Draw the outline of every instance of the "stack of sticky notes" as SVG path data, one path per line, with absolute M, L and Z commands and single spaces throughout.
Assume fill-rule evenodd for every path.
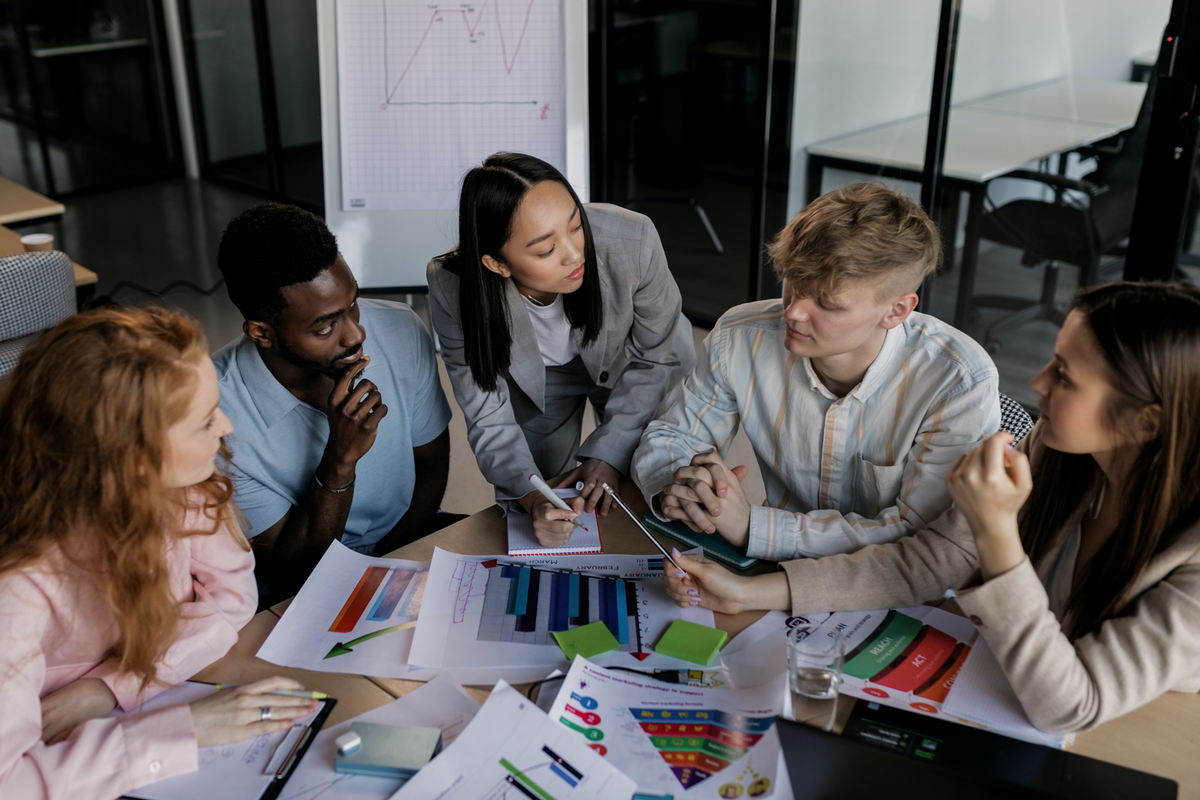
M 440 751 L 442 744 L 442 734 L 439 728 L 425 727 L 382 725 L 356 722 L 351 724 L 350 730 L 361 738 L 361 744 L 347 754 L 337 753 L 334 764 L 336 772 L 378 777 L 397 778 L 406 781 L 431 760 Z
M 657 653 L 704 665 L 709 665 L 727 640 L 727 632 L 683 620 L 675 620 L 663 635 L 655 647 Z
M 616 649 L 621 645 L 601 620 L 594 622 L 565 631 L 551 632 L 568 660 L 572 660 L 577 655 L 590 658 Z

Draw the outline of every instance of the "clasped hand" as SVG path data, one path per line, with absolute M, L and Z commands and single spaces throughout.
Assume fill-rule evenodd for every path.
M 661 495 L 661 510 L 668 519 L 683 521 L 694 532 L 719 533 L 734 546 L 744 547 L 748 542 L 751 506 L 742 488 L 742 483 L 749 471 L 746 466 L 728 467 L 715 451 L 693 456 L 690 466 L 681 468 L 674 473 L 674 482 L 664 488 Z

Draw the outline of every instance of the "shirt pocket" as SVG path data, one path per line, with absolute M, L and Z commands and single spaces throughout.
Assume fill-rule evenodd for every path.
M 859 482 L 860 494 L 866 501 L 866 507 L 872 511 L 866 516 L 875 517 L 885 508 L 895 505 L 901 491 L 904 475 L 905 463 L 888 466 L 879 465 L 871 462 L 860 456 L 861 478 Z

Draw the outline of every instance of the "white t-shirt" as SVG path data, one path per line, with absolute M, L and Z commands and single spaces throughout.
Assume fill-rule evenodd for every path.
M 526 296 L 522 295 L 528 310 L 544 365 L 555 366 L 567 364 L 579 355 L 570 324 L 566 317 L 562 297 L 559 293 L 551 303 L 545 306 L 539 305 Z

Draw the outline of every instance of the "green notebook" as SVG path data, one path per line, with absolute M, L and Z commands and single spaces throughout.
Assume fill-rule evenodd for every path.
M 733 546 L 717 533 L 712 534 L 692 532 L 684 523 L 678 521 L 664 522 L 660 520 L 651 513 L 647 513 L 642 516 L 643 524 L 654 530 L 691 547 L 702 547 L 708 557 L 740 570 L 745 570 L 757 563 L 759 559 L 747 557 L 743 549 Z

